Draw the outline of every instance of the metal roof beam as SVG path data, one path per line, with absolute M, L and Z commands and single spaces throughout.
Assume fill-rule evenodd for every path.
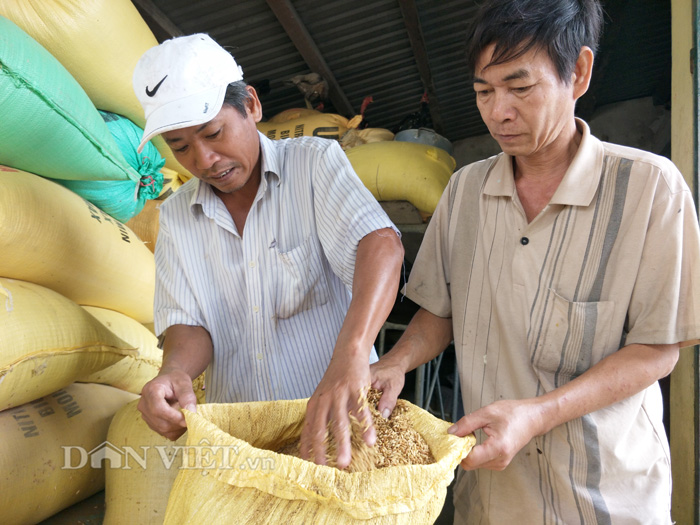
M 152 0 L 132 0 L 134 5 L 145 20 L 159 42 L 178 36 L 182 36 L 184 34 L 172 20 L 168 17 L 154 4 Z
M 414 0 L 399 0 L 399 4 L 415 59 L 424 88 L 428 96 L 428 106 L 433 124 L 434 129 L 441 135 L 444 131 L 444 126 L 433 79 L 430 67 L 423 34 L 416 5 Z
M 328 82 L 329 90 L 329 97 L 334 107 L 340 113 L 352 117 L 356 112 L 322 55 L 303 22 L 289 0 L 266 0 L 268 5 L 276 17 L 312 72 L 318 73 Z

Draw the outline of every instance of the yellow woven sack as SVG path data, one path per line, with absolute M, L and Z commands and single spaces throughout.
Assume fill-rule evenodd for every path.
M 69 190 L 49 180 L 29 173 L 0 166 L 0 272 L 0 276 L 24 280 L 50 288 L 81 305 L 97 306 L 118 311 L 143 323 L 152 322 L 155 279 L 155 257 L 130 229 Z
M 275 115 L 268 120 L 269 123 L 283 123 L 288 121 L 297 119 L 317 116 L 322 114 L 322 112 L 313 109 L 303 108 L 292 108 L 290 109 L 284 110 Z
M 117 336 L 136 350 L 136 354 L 128 356 L 114 364 L 91 374 L 79 377 L 78 381 L 86 383 L 98 383 L 112 386 L 139 395 L 144 385 L 158 374 L 162 361 L 162 351 L 158 346 L 158 339 L 149 329 L 135 320 L 125 315 L 115 311 L 97 307 L 85 306 L 83 308 Z
M 97 108 L 124 116 L 142 128 L 146 125 L 143 110 L 133 90 L 132 78 L 135 65 L 144 52 L 159 44 L 152 32 L 130 0 L 1 0 L 0 5 L 0 14 L 12 21 L 49 51 L 71 74 L 84 90 Z M 188 173 L 183 166 L 176 161 L 170 149 L 160 136 L 152 141 L 165 160 L 168 167 L 180 173 Z
M 357 146 L 345 151 L 347 156 L 359 177 L 378 201 L 404 200 L 409 202 L 424 214 L 429 215 L 433 213 L 442 194 L 456 166 L 456 160 L 441 148 L 417 143 L 390 141 L 382 141 Z
M 78 305 L 53 291 L 33 283 L 0 278 L 0 410 L 20 405 L 48 394 L 66 386 L 78 378 L 105 368 L 136 352 L 129 344 L 119 338 Z
M 388 129 L 380 128 L 367 128 L 363 129 L 351 129 L 346 132 L 340 140 L 341 149 L 347 150 L 360 145 L 370 143 L 388 141 L 394 140 L 395 134 Z
M 274 140 L 307 136 L 316 136 L 338 140 L 350 129 L 356 128 L 362 120 L 361 115 L 350 120 L 340 115 L 323 113 L 314 110 L 288 110 L 284 116 L 276 117 L 266 122 L 257 123 L 257 129 L 270 139 Z M 297 118 L 285 118 L 293 115 L 295 111 L 301 112 Z
M 154 252 L 159 229 L 159 217 L 160 213 L 159 208 L 163 201 L 173 193 L 179 189 L 183 182 L 179 174 L 164 167 L 161 171 L 164 176 L 164 188 L 160 195 L 157 199 L 146 201 L 143 209 L 134 217 L 125 223 L 142 241 L 151 252 Z
M 164 199 L 168 197 L 178 189 L 184 183 L 180 173 L 165 167 L 160 170 L 163 176 L 163 188 L 158 198 L 160 199 Z M 191 174 L 187 173 L 187 178 L 184 179 L 185 182 L 191 178 Z
M 105 507 L 104 525 L 162 525 L 170 491 L 177 474 L 182 466 L 182 458 L 187 440 L 187 432 L 175 441 L 169 440 L 153 431 L 148 427 L 137 408 L 138 400 L 128 404 L 118 411 L 111 423 L 107 438 L 110 444 L 120 450 L 135 450 L 145 460 L 141 463 L 132 461 L 127 465 L 106 470 L 105 491 Z M 204 403 L 203 375 L 194 382 L 195 393 L 199 403 Z
M 99 462 L 101 453 L 107 450 L 105 442 L 110 421 L 117 410 L 136 397 L 132 394 L 105 385 L 73 384 L 44 397 L 0 413 L 0 508 L 2 512 L 2 522 L 8 524 L 25 524 L 38 523 L 64 509 L 102 490 L 105 478 L 104 470 Z
M 159 224 L 160 206 L 163 201 L 159 200 L 150 200 L 146 202 L 142 211 L 127 222 L 125 226 L 129 227 L 152 253 L 154 252 L 159 230 Z
M 174 442 L 156 433 L 149 428 L 137 408 L 138 401 L 133 401 L 119 410 L 111 422 L 107 439 L 112 445 L 121 450 L 129 447 L 144 453 L 140 456 L 145 458 L 145 465 L 132 461 L 127 468 L 107 469 L 105 483 L 105 508 L 104 525 L 162 525 L 171 488 L 182 463 L 181 459 L 187 438 L 187 432 Z
M 165 518 L 165 524 L 189 523 L 292 524 L 400 524 L 433 523 L 443 507 L 447 487 L 453 478 L 455 468 L 475 444 L 473 436 L 461 438 L 446 433 L 449 424 L 410 404 L 407 415 L 413 427 L 427 442 L 436 461 L 429 465 L 398 466 L 351 474 L 331 467 L 316 465 L 298 458 L 272 452 L 299 437 L 303 423 L 307 400 L 285 401 L 201 405 L 195 413 L 184 410 L 188 426 L 187 455 L 171 491 Z

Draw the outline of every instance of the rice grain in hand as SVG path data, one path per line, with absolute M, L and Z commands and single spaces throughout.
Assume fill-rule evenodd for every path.
M 412 465 L 424 465 L 434 463 L 435 461 L 425 440 L 412 426 L 407 416 L 407 402 L 399 398 L 389 418 L 385 419 L 377 410 L 377 405 L 382 393 L 374 389 L 369 389 L 366 399 L 377 435 L 375 446 L 368 446 L 362 437 L 367 427 L 351 414 L 351 447 L 352 459 L 350 465 L 343 470 L 350 472 L 364 472 L 389 466 Z M 336 467 L 337 447 L 329 427 L 326 436 L 326 465 Z M 279 449 L 278 453 L 299 457 L 299 438 Z

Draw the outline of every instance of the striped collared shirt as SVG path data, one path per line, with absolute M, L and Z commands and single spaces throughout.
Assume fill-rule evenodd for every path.
M 259 133 L 262 153 L 261 183 L 246 220 L 244 234 L 240 236 L 230 214 L 210 186 L 196 179 L 190 180 L 161 206 L 160 227 L 156 249 L 155 327 L 158 334 L 173 324 L 202 326 L 210 331 L 215 356 L 207 370 L 207 402 L 231 402 L 301 398 L 310 396 L 324 374 L 350 302 L 357 243 L 373 230 L 394 226 L 372 195 L 362 184 L 336 141 L 311 137 L 272 141 Z
M 694 344 L 700 335 L 700 239 L 697 216 L 688 186 L 671 161 L 639 150 L 603 143 L 591 136 L 585 122 L 576 121 L 583 135 L 577 154 L 548 205 L 528 224 L 513 179 L 512 158 L 504 154 L 463 168 L 452 177 L 426 233 L 407 286 L 407 296 L 436 315 L 452 318 L 465 413 L 469 413 L 498 400 L 532 398 L 567 383 L 625 344 Z M 616 404 L 559 426 L 526 444 L 504 471 L 462 471 L 455 494 L 456 523 L 586 523 L 670 523 L 670 464 L 668 444 L 662 421 L 662 402 L 658 383 Z

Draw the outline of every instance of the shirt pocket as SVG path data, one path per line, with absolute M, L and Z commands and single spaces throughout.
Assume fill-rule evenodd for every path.
M 273 264 L 276 276 L 276 284 L 273 296 L 275 301 L 275 315 L 281 319 L 286 319 L 306 310 L 321 306 L 327 303 L 329 299 L 329 293 L 319 248 L 312 237 L 308 237 L 301 245 L 288 251 L 283 252 L 274 247 L 275 253 Z
M 610 342 L 613 338 L 612 329 L 614 302 L 610 301 L 592 302 L 584 302 L 570 301 L 549 288 L 546 299 L 544 313 L 532 330 L 529 337 L 532 350 L 532 363 L 536 370 L 553 374 L 561 379 L 571 379 L 581 374 L 617 348 L 610 348 Z

